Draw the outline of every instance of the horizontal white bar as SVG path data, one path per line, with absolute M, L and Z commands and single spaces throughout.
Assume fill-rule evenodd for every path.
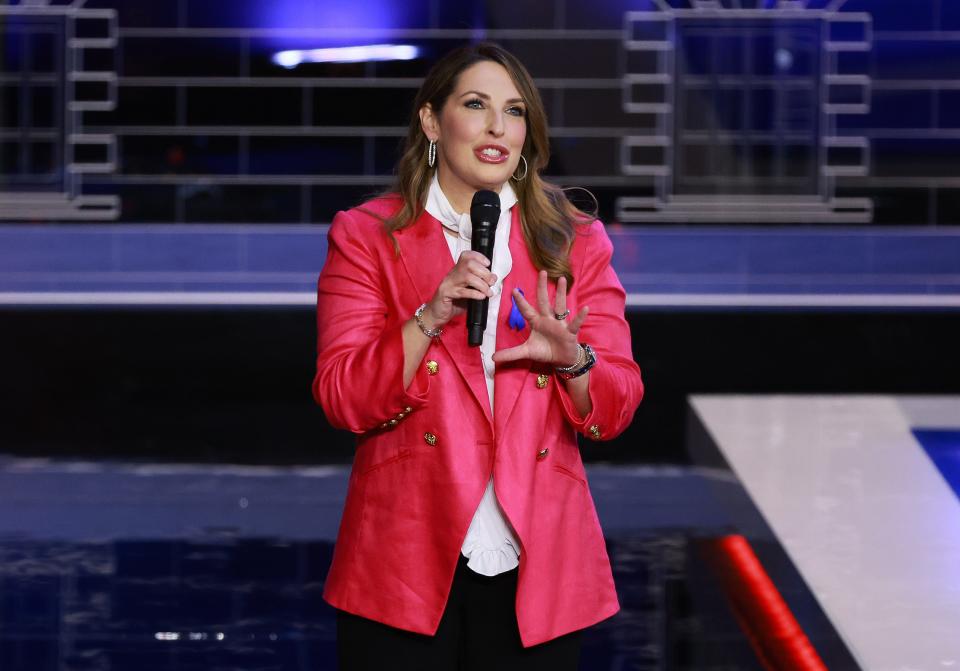
M 56 6 L 15 5 L 0 5 L 0 16 L 6 15 L 49 16 L 65 16 L 75 11 L 73 7 L 60 5 Z
M 116 73 L 109 71 L 75 71 L 68 73 L 67 77 L 69 81 L 82 82 L 97 82 L 116 83 L 118 80 Z
M 379 39 L 466 40 L 477 39 L 479 33 L 475 28 L 451 29 L 419 28 L 405 28 L 391 29 L 346 27 L 340 28 L 230 28 L 122 27 L 121 31 L 124 38 L 136 37 L 153 38 L 175 37 L 180 38 L 267 38 L 320 39 L 349 37 L 358 40 Z M 512 39 L 564 40 L 575 39 L 595 40 L 606 39 L 618 40 L 622 38 L 622 29 L 564 29 L 546 30 L 539 28 L 510 28 L 506 29 L 485 29 L 480 32 L 480 36 L 494 41 Z
M 775 21 L 784 19 L 795 20 L 799 19 L 806 20 L 818 20 L 826 18 L 832 18 L 832 13 L 823 10 L 794 8 L 774 8 L 766 9 L 728 8 L 723 6 L 715 8 L 673 8 L 670 14 L 676 17 L 684 19 L 698 19 L 702 18 L 719 19 L 758 19 Z
M 657 306 L 672 307 L 825 307 L 877 308 L 960 307 L 960 294 L 933 295 L 929 294 L 645 294 L 632 293 L 627 295 L 626 305 L 630 307 Z
M 120 86 L 187 87 L 233 87 L 284 88 L 288 89 L 347 88 L 405 88 L 418 89 L 424 78 L 408 77 L 289 77 L 213 76 L 176 77 L 158 76 L 120 76 L 117 80 Z M 622 78 L 535 78 L 538 88 L 557 88 L 568 89 L 577 88 L 604 89 L 619 88 L 622 84 Z
M 301 305 L 316 305 L 316 294 L 312 292 L 184 292 L 173 291 L 165 292 L 124 292 L 0 292 L 0 305 L 60 305 L 64 306 L 155 305 L 159 306 L 168 305 L 233 305 L 240 306 Z
M 960 294 L 701 294 L 670 294 L 632 293 L 627 295 L 626 303 L 627 307 L 818 307 L 887 308 L 960 308 Z M 316 294 L 311 292 L 169 292 L 0 292 L 0 305 L 121 306 L 205 306 L 313 306 L 316 302 Z
M 631 113 L 658 114 L 667 114 L 672 112 L 673 108 L 670 103 L 641 103 L 625 102 L 623 105 L 624 112 Z
M 113 111 L 117 104 L 113 101 L 71 101 L 68 105 L 68 110 L 72 112 L 97 111 Z
M 69 48 L 74 49 L 107 48 L 116 48 L 118 41 L 116 38 L 71 38 L 67 43 Z
M 116 170 L 117 164 L 113 160 L 100 163 L 91 162 L 77 163 L 72 163 L 67 166 L 67 171 L 72 174 L 113 174 Z

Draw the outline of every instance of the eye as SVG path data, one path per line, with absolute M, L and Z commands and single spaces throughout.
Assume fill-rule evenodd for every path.
M 465 107 L 473 109 L 483 109 L 483 101 L 478 98 L 474 98 L 469 100 L 465 103 Z
M 506 110 L 507 113 L 518 117 L 523 117 L 526 115 L 526 111 L 524 107 L 520 106 L 512 106 Z

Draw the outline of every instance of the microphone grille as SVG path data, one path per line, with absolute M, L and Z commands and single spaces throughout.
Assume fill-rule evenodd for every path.
M 487 190 L 476 191 L 473 197 L 471 205 L 471 219 L 476 220 L 482 218 L 488 219 L 491 218 L 495 221 L 499 218 L 501 208 L 499 195 L 493 191 Z

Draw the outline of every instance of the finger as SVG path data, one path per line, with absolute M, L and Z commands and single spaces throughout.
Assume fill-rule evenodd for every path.
M 448 286 L 452 289 L 453 287 L 472 286 L 478 290 L 486 293 L 493 284 L 488 281 L 489 273 L 479 265 L 474 264 L 473 269 L 480 272 L 474 273 L 465 268 L 455 269 L 447 278 Z
M 461 253 L 457 263 L 467 263 L 471 261 L 479 262 L 485 268 L 490 266 L 491 264 L 490 260 L 485 256 L 479 252 L 471 250 L 466 250 Z
M 476 261 L 471 261 L 463 268 L 468 272 L 479 277 L 489 285 L 495 284 L 496 276 Z
M 524 342 L 524 344 L 495 352 L 492 358 L 495 363 L 504 363 L 523 359 L 527 358 L 526 345 Z
M 469 287 L 460 287 L 453 290 L 453 291 L 449 296 L 454 299 L 464 299 L 483 300 L 491 297 L 488 294 L 477 289 Z
M 475 275 L 470 275 L 464 278 L 463 286 L 475 289 L 480 292 L 486 297 L 492 296 L 493 294 L 490 284 L 480 277 Z
M 550 313 L 550 309 L 547 285 L 547 271 L 540 271 L 538 276 L 537 293 L 537 302 L 540 314 L 546 315 Z
M 556 314 L 561 314 L 566 311 L 566 288 L 567 282 L 565 277 L 562 276 L 558 279 L 557 284 L 555 306 L 555 310 Z
M 457 297 L 459 289 L 468 288 L 481 292 L 485 298 L 492 294 L 489 285 L 481 279 L 472 275 L 467 275 L 463 276 L 458 273 L 448 276 L 438 291 L 443 296 L 447 298 Z
M 577 334 L 581 327 L 589 312 L 589 306 L 585 306 L 580 310 L 579 310 L 575 317 L 567 329 L 573 334 Z
M 535 309 L 526 300 L 523 295 L 520 294 L 518 289 L 513 289 L 513 297 L 522 316 L 529 321 L 531 321 L 539 316 Z

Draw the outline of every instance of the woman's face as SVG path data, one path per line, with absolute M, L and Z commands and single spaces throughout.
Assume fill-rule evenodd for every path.
M 498 191 L 517 169 L 526 135 L 526 106 L 506 69 L 491 61 L 483 61 L 473 65 L 461 73 L 439 116 L 428 106 L 420 111 L 422 127 L 428 138 L 437 141 L 438 178 L 440 185 L 451 204 L 460 212 L 468 211 L 474 192 L 485 189 Z

